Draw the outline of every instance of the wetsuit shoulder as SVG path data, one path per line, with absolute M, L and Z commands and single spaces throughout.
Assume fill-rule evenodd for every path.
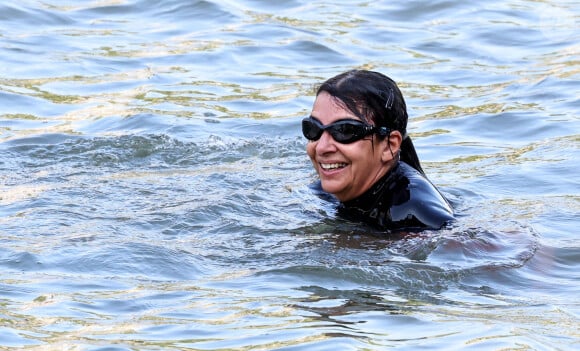
M 453 212 L 450 205 L 433 184 L 423 175 L 404 162 L 400 162 L 362 195 L 355 199 L 341 203 L 338 209 L 339 215 L 354 220 L 360 220 L 383 230 L 408 230 L 439 229 L 453 220 Z
M 402 161 L 398 168 L 399 176 L 398 174 L 399 183 L 406 184 L 406 189 L 400 188 L 393 189 L 400 193 L 395 197 L 405 198 L 405 201 L 394 201 L 390 210 L 391 218 L 394 225 L 404 227 L 406 223 L 418 225 L 427 228 L 438 229 L 450 222 L 454 220 L 453 210 L 448 202 L 436 187 L 423 175 Z M 400 192 L 404 192 L 404 196 L 401 196 Z

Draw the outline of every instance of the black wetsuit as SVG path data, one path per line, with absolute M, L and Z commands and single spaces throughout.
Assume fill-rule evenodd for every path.
M 420 173 L 404 162 L 400 162 L 362 195 L 354 199 L 339 204 L 338 209 L 339 216 L 352 220 L 365 222 L 382 230 L 408 230 L 439 229 L 454 220 L 453 211 L 449 203 L 431 182 Z M 319 182 L 315 185 L 315 189 L 324 193 Z

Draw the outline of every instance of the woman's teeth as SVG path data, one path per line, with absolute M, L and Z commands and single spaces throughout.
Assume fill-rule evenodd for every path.
M 321 168 L 322 168 L 325 170 L 332 170 L 342 168 L 346 166 L 346 164 L 344 163 L 334 163 L 326 164 L 320 163 Z

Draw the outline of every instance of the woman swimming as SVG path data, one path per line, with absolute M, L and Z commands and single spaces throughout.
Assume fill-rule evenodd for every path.
M 338 214 L 349 219 L 364 222 L 384 230 L 408 230 L 439 229 L 454 220 L 453 210 L 445 198 L 425 176 L 412 142 L 406 131 L 408 116 L 404 99 L 395 82 L 381 73 L 363 70 L 352 70 L 328 79 L 318 88 L 311 114 L 301 122 L 303 134 L 309 140 L 306 150 L 320 179 L 319 185 L 323 192 L 331 194 L 339 200 Z

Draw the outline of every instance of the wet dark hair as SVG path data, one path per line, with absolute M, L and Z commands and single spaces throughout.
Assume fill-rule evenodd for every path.
M 317 97 L 323 90 L 336 99 L 339 104 L 347 109 L 362 120 L 373 125 L 399 131 L 403 137 L 400 155 L 400 159 L 424 175 L 419 159 L 411 139 L 406 132 L 408 117 L 405 100 L 396 83 L 390 78 L 378 72 L 363 70 L 350 70 L 329 79 L 320 85 L 316 93 Z

